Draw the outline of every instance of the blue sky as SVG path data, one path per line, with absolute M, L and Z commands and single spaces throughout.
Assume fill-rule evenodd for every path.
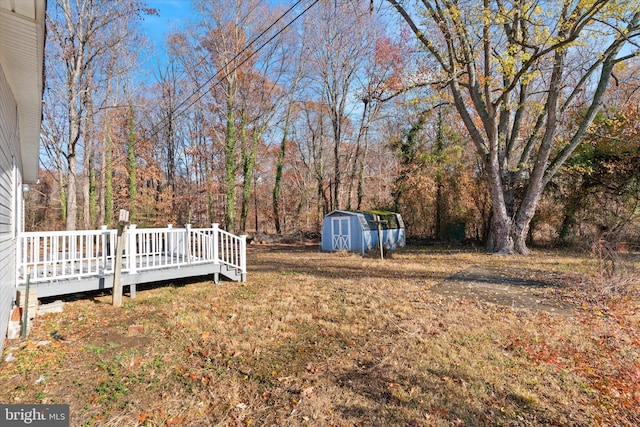
M 151 43 L 159 48 L 163 45 L 163 39 L 166 33 L 181 27 L 184 21 L 188 20 L 191 16 L 192 10 L 192 5 L 190 0 L 148 0 L 147 5 L 158 10 L 159 15 L 146 16 L 144 19 L 143 27 L 148 36 Z
M 146 5 L 158 11 L 158 15 L 145 16 L 142 25 L 143 30 L 146 34 L 149 41 L 150 49 L 142 53 L 141 59 L 148 71 L 140 74 L 147 76 L 143 79 L 149 78 L 150 74 L 156 72 L 159 62 L 162 69 L 166 60 L 167 47 L 165 43 L 165 39 L 168 34 L 182 27 L 192 16 L 192 4 L 190 0 L 148 0 Z
M 163 43 L 163 35 L 182 26 L 183 23 L 191 18 L 193 6 L 191 0 L 147 0 L 146 4 L 150 7 L 158 10 L 159 16 L 155 15 L 145 17 L 143 26 L 152 44 L 160 47 Z M 268 3 L 272 5 L 282 3 L 294 3 L 294 1 L 286 0 L 268 0 Z

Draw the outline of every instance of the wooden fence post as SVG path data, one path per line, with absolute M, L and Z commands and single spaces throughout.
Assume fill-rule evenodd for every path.
M 376 220 L 370 221 L 371 222 L 377 225 L 378 239 L 379 243 L 380 257 L 381 260 L 384 259 L 384 253 L 382 239 L 382 226 L 383 224 L 387 224 L 387 220 L 381 220 L 379 216 L 375 214 Z

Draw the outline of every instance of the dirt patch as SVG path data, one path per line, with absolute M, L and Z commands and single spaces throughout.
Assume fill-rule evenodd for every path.
M 431 290 L 439 294 L 460 299 L 473 299 L 518 309 L 536 310 L 568 316 L 575 313 L 575 307 L 565 302 L 559 301 L 556 294 L 556 290 L 561 287 L 562 277 L 544 272 L 533 270 L 514 269 L 479 266 L 472 266 L 447 277 L 444 281 L 433 286 Z

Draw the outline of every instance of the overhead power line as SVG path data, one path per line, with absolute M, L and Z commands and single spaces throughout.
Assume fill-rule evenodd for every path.
M 272 23 L 258 35 L 251 40 L 242 50 L 220 67 L 217 72 L 210 77 L 203 83 L 198 85 L 192 93 L 177 105 L 170 110 L 162 120 L 151 129 L 150 137 L 155 136 L 169 124 L 169 120 L 172 120 L 188 111 L 188 109 L 201 99 L 219 84 L 221 80 L 214 81 L 219 75 L 244 54 L 266 34 L 277 25 L 280 21 L 300 4 L 304 0 L 299 0 L 291 6 Z M 231 72 L 235 71 L 247 62 L 278 36 L 287 29 L 321 0 L 315 0 L 284 26 L 277 31 L 258 47 L 237 63 L 231 68 Z M 207 85 L 210 85 L 207 89 L 201 92 Z

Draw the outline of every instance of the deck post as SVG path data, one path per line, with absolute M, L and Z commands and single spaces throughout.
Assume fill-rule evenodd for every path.
M 102 245 L 101 249 L 102 253 L 102 263 L 99 272 L 102 276 L 103 275 L 105 270 L 106 270 L 107 260 L 107 233 L 108 235 L 107 226 L 102 224 L 101 228 L 102 234 L 101 233 L 102 239 Z
M 185 224 L 185 237 L 187 256 L 187 265 L 191 265 L 192 260 L 191 255 L 191 224 Z
M 129 227 L 129 232 L 127 235 L 127 245 L 126 249 L 128 257 L 128 269 L 129 274 L 137 274 L 137 267 L 136 260 L 137 256 L 136 243 L 136 225 L 132 223 Z
M 219 227 L 218 223 L 211 223 L 213 238 L 213 259 L 215 264 L 219 264 L 219 232 L 218 227 Z
M 168 229 L 166 242 L 165 255 L 168 259 L 172 259 L 173 241 L 172 243 L 173 238 L 171 230 L 173 229 L 173 225 L 171 224 L 167 224 Z
M 129 218 L 129 212 L 123 209 L 120 212 L 117 235 L 118 236 L 117 240 L 113 282 L 112 295 L 112 305 L 115 307 L 122 307 L 122 290 L 123 290 L 121 273 L 122 267 L 122 259 L 123 253 L 126 249 L 127 233 L 127 226 Z
M 246 242 L 247 236 L 245 235 L 241 235 L 240 237 L 239 235 L 240 241 L 240 257 L 241 277 L 241 281 L 244 282 L 246 281 L 246 246 Z

